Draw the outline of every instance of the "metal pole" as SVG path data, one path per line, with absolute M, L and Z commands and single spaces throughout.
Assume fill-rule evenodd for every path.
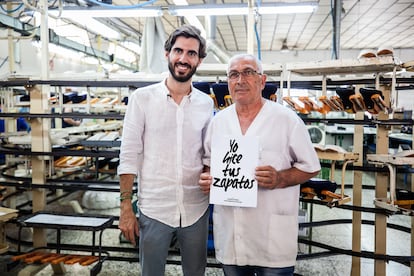
M 247 34 L 247 53 L 252 54 L 254 54 L 254 24 L 255 19 L 254 8 L 254 4 L 253 0 L 249 0 L 248 3 L 248 8 L 249 10 L 248 15 Z
M 339 59 L 340 57 L 340 40 L 341 24 L 341 20 L 342 4 L 341 0 L 334 0 L 334 6 L 332 10 L 333 14 L 333 55 L 332 59 Z

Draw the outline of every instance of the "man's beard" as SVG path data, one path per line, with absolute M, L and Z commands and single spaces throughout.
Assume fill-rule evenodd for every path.
M 169 70 L 172 76 L 176 81 L 181 82 L 186 82 L 192 78 L 192 77 L 195 73 L 197 68 L 195 67 L 191 67 L 190 65 L 186 64 L 185 65 L 189 66 L 191 70 L 187 75 L 178 75 L 175 73 L 173 64 L 170 62 L 169 61 L 168 66 Z

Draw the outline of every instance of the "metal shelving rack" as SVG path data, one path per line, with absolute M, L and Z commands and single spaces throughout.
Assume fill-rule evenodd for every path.
M 18 79 L 6 81 L 1 81 L 0 85 L 6 92 L 13 93 L 14 88 L 21 90 L 25 89 L 30 96 L 30 101 L 27 105 L 30 111 L 22 113 L 9 107 L 9 112 L 4 113 L 0 113 L 0 117 L 8 119 L 12 122 L 18 117 L 23 117 L 30 120 L 31 128 L 31 144 L 23 147 L 1 147 L 0 152 L 7 155 L 15 155 L 24 156 L 30 160 L 32 171 L 31 176 L 7 182 L 3 184 L 11 190 L 18 186 L 32 192 L 33 196 L 31 208 L 32 212 L 36 213 L 45 209 L 47 202 L 47 196 L 45 192 L 48 189 L 56 189 L 60 192 L 65 191 L 72 192 L 73 188 L 71 184 L 62 184 L 58 178 L 58 182 L 49 181 L 53 177 L 50 169 L 53 165 L 53 158 L 61 156 L 71 156 L 104 157 L 113 158 L 118 156 L 120 150 L 104 149 L 95 147 L 88 150 L 79 151 L 64 147 L 55 147 L 51 145 L 50 136 L 50 120 L 56 118 L 61 118 L 72 116 L 79 118 L 87 118 L 110 119 L 120 120 L 124 117 L 120 110 L 116 112 L 98 113 L 52 113 L 48 95 L 52 89 L 59 90 L 57 93 L 61 93 L 62 89 L 56 89 L 64 86 L 89 88 L 96 87 L 130 88 L 136 85 L 141 86 L 147 84 L 142 82 L 102 81 L 53 81 Z M 45 230 L 47 227 L 39 228 L 35 228 L 33 234 L 33 248 L 41 248 L 47 246 L 46 234 Z M 63 270 L 62 264 L 52 266 L 55 271 Z M 9 204 L 14 208 L 16 204 L 13 200 L 9 200 Z M 82 189 L 88 189 L 88 185 L 82 182 Z M 15 99 L 9 95 L 3 95 L 11 100 Z M 53 106 L 55 107 L 62 107 L 61 103 Z M 55 194 L 59 198 L 65 195 Z M 108 191 L 113 191 L 113 189 L 108 187 Z M 22 209 L 22 213 L 28 212 Z M 112 225 L 113 218 L 109 223 Z M 60 94 L 60 99 L 62 99 L 62 94 Z M 93 184 L 98 183 L 94 180 Z M 105 223 L 105 227 L 109 226 Z
M 385 56 L 383 57 L 371 58 L 355 60 L 335 60 L 301 63 L 287 64 L 286 69 L 288 94 L 290 97 L 291 77 L 295 74 L 301 78 L 310 78 L 314 77 L 321 78 L 322 84 L 322 95 L 326 95 L 327 89 L 327 80 L 328 76 L 336 76 L 342 79 L 351 80 L 356 79 L 360 76 L 374 75 L 375 79 L 375 88 L 382 91 L 385 97 L 385 101 L 392 110 L 394 109 L 396 94 L 396 72 L 401 70 L 401 63 L 391 56 Z M 383 154 L 388 153 L 388 121 L 391 119 L 389 114 L 381 111 L 371 123 L 377 124 L 377 154 Z M 375 218 L 375 254 L 382 255 L 386 255 L 386 242 L 387 218 L 385 214 L 376 213 Z M 359 154 L 360 158 L 353 164 L 356 166 L 362 166 L 364 161 L 363 150 L 363 126 L 366 122 L 363 112 L 357 112 L 354 117 L 355 130 L 354 137 L 354 152 Z M 352 226 L 352 251 L 357 252 L 361 252 L 361 233 L 362 217 L 360 211 L 353 211 Z M 354 178 L 352 199 L 354 205 L 361 206 L 362 202 L 362 171 L 354 171 Z M 386 197 L 387 193 L 388 179 L 388 175 L 377 171 L 376 176 L 376 197 Z M 386 269 L 386 260 L 375 259 L 375 275 L 385 275 Z M 352 256 L 352 264 L 351 275 L 360 275 L 361 271 L 361 264 L 360 257 Z M 381 73 L 392 72 L 391 82 L 391 86 L 380 85 L 380 79 Z M 412 243 L 414 240 L 414 234 L 412 230 Z M 325 119 L 315 119 L 323 122 Z M 357 87 L 363 87 L 359 83 Z M 412 276 L 413 274 L 413 266 L 412 264 Z M 411 250 L 413 255 L 414 249 Z
M 321 77 L 322 81 L 318 80 L 312 83 L 318 86 L 322 83 L 322 90 L 326 90 L 327 83 L 332 83 L 326 77 L 335 74 L 341 75 L 348 74 L 352 75 L 356 73 L 360 74 L 396 71 L 398 66 L 393 59 L 386 58 L 380 60 L 360 61 L 356 60 L 348 61 L 327 61 L 311 63 L 287 64 L 284 71 L 282 65 L 276 65 L 264 68 L 265 73 L 270 73 L 269 81 L 276 81 L 280 77 L 280 88 L 284 88 L 284 76 L 288 78 L 287 85 L 290 89 L 291 81 L 291 74 L 297 74 L 304 78 L 311 77 Z M 139 80 L 135 81 L 127 80 L 116 81 L 108 80 L 99 81 L 95 80 L 43 80 L 15 79 L 17 80 L 0 81 L 0 87 L 5 87 L 48 86 L 93 87 L 114 87 L 135 88 L 148 85 L 156 81 Z M 42 119 L 61 118 L 68 116 L 79 118 L 90 118 L 95 117 L 97 118 L 122 119 L 123 115 L 118 113 L 102 114 L 80 114 L 76 113 L 66 114 L 53 114 L 42 111 L 15 114 L 11 113 L 0 113 L 0 117 L 8 118 L 19 117 L 23 116 L 37 122 Z M 363 114 L 356 114 L 356 119 L 347 119 L 344 121 L 341 119 L 314 119 L 319 122 L 335 122 L 338 120 L 342 123 L 354 124 L 361 127 L 354 135 L 358 137 L 353 144 L 359 144 L 361 148 L 355 149 L 362 154 L 362 137 L 363 133 L 362 129 L 362 124 L 374 124 L 385 129 L 391 124 L 397 124 L 402 122 L 398 120 L 394 121 L 389 119 L 387 114 L 374 120 L 367 121 L 359 116 Z M 24 153 L 29 155 L 36 159 L 43 159 L 48 160 L 48 156 L 61 156 L 73 154 L 81 154 L 87 156 L 99 157 L 106 154 L 111 157 L 119 153 L 115 151 L 98 151 L 94 150 L 78 152 L 73 151 L 52 149 L 47 151 L 32 149 Z M 354 217 L 355 223 L 353 237 L 355 244 L 353 244 L 353 250 L 360 250 L 360 246 L 359 242 L 361 237 L 361 218 L 359 213 L 354 211 Z M 356 183 L 353 198 L 354 202 L 360 200 L 362 177 L 362 172 L 355 172 Z M 225 68 L 219 67 L 203 69 L 214 75 L 225 76 Z M 353 275 L 358 275 L 360 268 L 359 258 L 353 257 Z M 55 183 L 46 180 L 43 185 L 39 183 L 39 188 L 46 189 Z M 8 152 L 12 154 L 23 153 L 17 150 Z M 313 118 L 304 118 L 305 121 L 313 122 Z M 395 86 L 395 76 L 391 81 Z M 305 86 L 310 83 L 306 80 L 303 85 Z M 379 76 L 374 82 L 379 83 Z M 348 76 L 348 80 L 353 80 L 353 78 Z M 283 98 L 279 94 L 278 99 Z M 363 163 L 353 164 L 357 166 Z M 357 197 L 359 188 L 359 199 Z M 213 73 L 212 70 L 219 70 Z M 358 162 L 363 162 L 361 158 Z M 361 82 L 360 79 L 355 82 Z

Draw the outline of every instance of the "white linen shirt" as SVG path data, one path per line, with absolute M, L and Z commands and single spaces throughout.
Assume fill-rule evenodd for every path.
M 138 89 L 130 95 L 124 120 L 118 174 L 133 174 L 138 176 L 138 203 L 139 211 L 149 217 L 157 220 L 172 227 L 185 227 L 193 224 L 206 212 L 208 205 L 208 197 L 201 192 L 198 182 L 203 166 L 202 162 L 203 150 L 203 138 L 209 122 L 213 114 L 213 101 L 208 95 L 192 87 L 192 92 L 183 98 L 179 106 L 170 96 L 164 81 L 159 83 Z
M 267 267 L 286 267 L 295 265 L 297 250 L 298 224 L 298 216 L 300 185 L 296 185 L 287 188 L 270 190 L 258 188 L 257 208 L 243 207 L 232 207 L 220 205 L 214 205 L 213 217 L 214 229 L 214 240 L 216 257 L 221 263 L 229 265 L 251 265 Z M 256 136 L 259 140 L 259 165 L 271 165 L 277 170 L 283 170 L 295 167 L 306 172 L 314 172 L 320 170 L 320 163 L 312 144 L 306 127 L 301 119 L 291 110 L 271 101 L 266 101 L 262 108 L 246 132 L 244 136 Z M 234 104 L 217 113 L 212 120 L 207 132 L 205 146 L 206 153 L 205 164 L 210 166 L 210 156 L 211 142 L 215 135 L 238 136 L 242 134 Z

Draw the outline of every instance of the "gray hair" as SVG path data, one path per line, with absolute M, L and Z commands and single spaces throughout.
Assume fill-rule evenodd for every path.
M 229 69 L 231 64 L 236 60 L 241 59 L 249 59 L 253 60 L 256 64 L 258 73 L 263 73 L 263 70 L 261 61 L 255 56 L 251 54 L 249 54 L 243 53 L 245 54 L 237 54 L 231 57 L 229 61 L 228 60 L 228 65 L 226 71 L 228 73 L 229 73 Z

